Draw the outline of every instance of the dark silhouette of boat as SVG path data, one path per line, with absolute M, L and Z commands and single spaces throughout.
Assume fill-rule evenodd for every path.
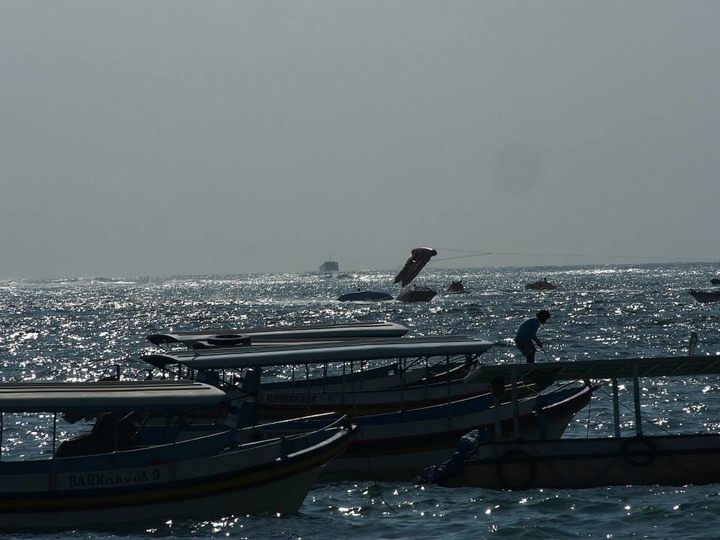
M 447 289 L 446 292 L 451 293 L 466 293 L 468 292 L 465 288 L 462 282 L 462 280 L 457 280 L 456 282 L 454 279 Z
M 322 272 L 338 272 L 339 270 L 339 263 L 335 261 L 328 260 L 328 261 L 323 262 L 319 269 L 321 273 Z
M 526 289 L 537 290 L 551 290 L 556 288 L 556 285 L 552 284 L 553 283 L 548 282 L 547 278 L 544 278 L 535 282 L 526 284 L 525 287 Z
M 402 291 L 396 296 L 396 300 L 409 303 L 416 302 L 429 302 L 437 295 L 436 291 L 427 287 L 419 287 L 413 286 L 412 288 L 408 288 Z
M 392 300 L 393 296 L 387 293 L 381 291 L 363 290 L 358 289 L 357 291 L 346 293 L 340 296 L 338 300 L 342 302 L 347 301 L 353 301 L 368 302 Z
M 690 289 L 690 293 L 697 302 L 703 303 L 716 302 L 720 302 L 720 290 L 710 291 L 705 291 Z

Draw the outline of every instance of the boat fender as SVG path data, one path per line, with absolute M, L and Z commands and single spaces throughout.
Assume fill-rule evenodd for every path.
M 222 335 L 217 335 L 211 336 L 206 340 L 209 344 L 220 347 L 231 347 L 241 345 L 249 345 L 251 342 L 251 336 L 247 335 L 231 334 L 224 334 Z
M 502 489 L 517 490 L 522 490 L 530 488 L 534 483 L 537 473 L 537 465 L 534 458 L 530 454 L 523 450 L 519 449 L 509 451 L 502 455 L 496 467 L 496 477 L 499 485 Z M 523 474 L 519 475 L 510 475 L 510 467 L 515 467 L 522 466 L 521 470 Z
M 650 465 L 655 459 L 657 452 L 654 443 L 647 437 L 632 437 L 625 441 L 621 447 L 621 454 L 624 460 L 629 464 L 638 467 L 644 467 Z

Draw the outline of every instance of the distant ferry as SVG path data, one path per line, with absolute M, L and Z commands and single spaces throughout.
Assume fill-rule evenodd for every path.
M 326 261 L 320 266 L 319 270 L 322 272 L 335 272 L 339 271 L 339 263 L 335 261 Z

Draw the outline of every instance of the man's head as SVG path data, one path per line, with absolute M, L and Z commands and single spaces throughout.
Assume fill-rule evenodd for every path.
M 537 314 L 537 317 L 540 321 L 543 324 L 547 322 L 551 315 L 550 315 L 549 311 L 542 309 L 544 310 L 540 310 Z

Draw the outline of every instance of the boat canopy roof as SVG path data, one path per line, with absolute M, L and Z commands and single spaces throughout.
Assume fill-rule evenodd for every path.
M 409 329 L 402 325 L 391 322 L 368 322 L 364 323 L 353 323 L 322 325 L 311 325 L 276 327 L 262 327 L 243 329 L 208 329 L 193 331 L 152 334 L 146 337 L 152 343 L 156 345 L 197 341 L 204 341 L 214 336 L 231 334 L 235 335 L 250 336 L 252 342 L 313 339 L 339 339 L 385 337 L 400 337 L 406 334 Z
M 161 368 L 174 364 L 180 364 L 197 369 L 239 369 L 243 368 L 288 365 L 321 364 L 336 362 L 374 360 L 439 356 L 478 355 L 483 353 L 493 346 L 492 342 L 480 339 L 458 336 L 440 337 L 400 338 L 395 339 L 385 338 L 336 342 L 269 344 L 257 346 L 179 351 L 145 355 L 140 358 L 144 361 Z
M 500 377 L 510 380 L 514 378 L 520 380 L 534 376 L 554 376 L 556 380 L 604 379 L 645 377 L 720 375 L 720 356 L 675 356 L 673 357 L 636 358 L 618 358 L 598 360 L 567 361 L 546 363 L 482 365 L 466 376 L 465 382 L 489 382 Z
M 207 384 L 184 380 L 151 380 L 141 381 L 65 382 L 61 383 L 49 382 L 0 383 L 0 412 L 102 412 L 144 410 L 153 410 L 164 411 L 217 406 L 228 400 L 228 396 L 222 390 Z

